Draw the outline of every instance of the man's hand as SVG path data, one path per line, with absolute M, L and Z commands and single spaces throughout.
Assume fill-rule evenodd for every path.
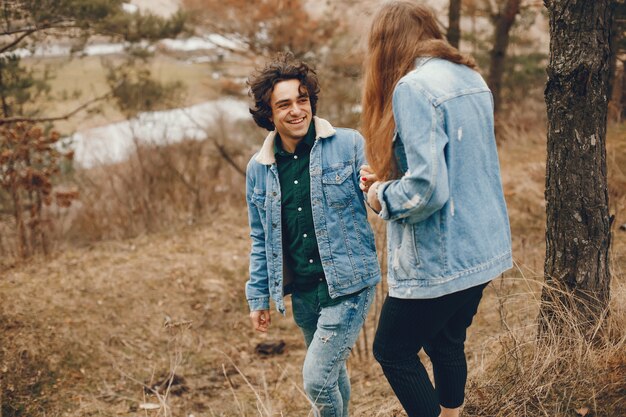
M 267 332 L 268 329 L 271 322 L 270 311 L 268 310 L 259 310 L 250 312 L 250 317 L 254 329 L 261 332 Z
M 364 193 L 368 193 L 371 186 L 374 182 L 378 180 L 378 178 L 369 165 L 362 165 L 359 172 L 360 180 L 359 185 L 361 189 Z
M 383 209 L 377 195 L 377 190 L 380 183 L 379 181 L 375 181 L 369 188 L 367 194 L 367 200 L 368 204 L 372 209 L 378 213 Z

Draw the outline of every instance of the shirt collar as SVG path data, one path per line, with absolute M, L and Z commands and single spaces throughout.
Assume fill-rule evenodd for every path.
M 296 150 L 304 143 L 308 148 L 312 148 L 315 141 L 316 136 L 315 127 L 314 123 L 310 123 L 310 125 L 306 135 L 302 140 L 302 141 L 298 143 Z M 283 147 L 282 140 L 277 132 L 274 144 L 274 155 L 285 156 L 291 155 L 289 152 L 285 151 Z
M 270 165 L 275 163 L 274 145 L 276 133 L 277 133 L 275 129 L 268 133 L 259 151 L 254 158 L 256 162 L 265 165 Z M 332 137 L 336 134 L 336 130 L 333 127 L 327 120 L 314 116 L 313 121 L 315 126 L 316 140 L 319 140 Z

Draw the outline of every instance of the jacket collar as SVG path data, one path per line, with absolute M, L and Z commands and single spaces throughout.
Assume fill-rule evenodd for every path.
M 272 130 L 267 136 L 259 152 L 255 158 L 256 161 L 264 165 L 270 165 L 275 163 L 274 147 L 274 143 L 276 135 L 276 130 Z M 316 133 L 316 140 L 330 137 L 335 135 L 336 131 L 330 123 L 324 119 L 314 116 L 313 120 Z

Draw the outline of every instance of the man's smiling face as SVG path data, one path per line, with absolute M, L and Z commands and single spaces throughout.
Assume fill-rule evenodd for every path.
M 305 87 L 301 85 L 299 80 L 295 79 L 291 79 L 278 82 L 274 87 L 270 100 L 272 111 L 272 120 L 282 140 L 298 142 L 306 136 L 312 119 L 312 110 L 308 94 Z

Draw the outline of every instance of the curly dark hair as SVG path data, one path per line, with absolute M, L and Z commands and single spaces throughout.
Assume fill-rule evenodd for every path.
M 249 109 L 257 126 L 273 131 L 275 127 L 272 121 L 271 97 L 274 87 L 278 82 L 293 79 L 298 79 L 301 84 L 301 88 L 305 88 L 311 105 L 312 115 L 316 115 L 316 106 L 320 89 L 319 84 L 315 70 L 305 63 L 295 59 L 291 53 L 281 53 L 263 67 L 250 76 L 247 82 L 249 89 L 249 94 L 255 101 L 254 107 Z

